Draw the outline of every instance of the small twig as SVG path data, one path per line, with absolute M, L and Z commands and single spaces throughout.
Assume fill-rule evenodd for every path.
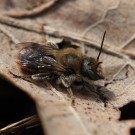
M 10 16 L 15 18 L 28 17 L 36 15 L 46 10 L 51 7 L 51 6 L 57 2 L 57 0 L 50 0 L 47 2 L 41 3 L 41 5 L 36 7 L 37 8 L 34 8 L 31 10 L 19 11 L 15 12 L 17 11 L 11 12 L 6 13 L 7 16 Z
M 6 135 L 10 133 L 16 132 L 22 129 L 28 129 L 26 128 L 31 127 L 35 125 L 40 124 L 39 119 L 37 116 L 38 115 L 34 115 L 32 116 L 31 116 L 27 118 L 23 119 L 19 121 L 9 125 L 1 129 L 0 130 L 0 135 Z
M 7 24 L 5 25 L 13 26 L 17 28 L 21 28 L 29 31 L 33 31 L 38 33 L 42 33 L 43 29 L 42 26 L 37 24 L 36 26 L 36 24 L 32 25 L 31 24 L 27 22 L 23 22 L 19 20 L 14 19 L 6 16 L 0 16 L 0 23 Z

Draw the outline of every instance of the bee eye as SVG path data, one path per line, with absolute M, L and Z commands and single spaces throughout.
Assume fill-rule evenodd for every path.
M 92 69 L 92 65 L 91 62 L 88 62 L 86 66 L 88 70 L 91 70 Z
M 89 61 L 87 65 L 90 66 L 90 62 Z

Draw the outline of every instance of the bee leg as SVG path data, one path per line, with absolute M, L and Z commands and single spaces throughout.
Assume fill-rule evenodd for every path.
M 73 92 L 71 88 L 67 88 L 67 90 L 69 94 L 69 95 L 73 101 L 74 97 Z
M 47 80 L 49 76 L 48 74 L 44 73 L 38 73 L 40 74 L 35 74 L 30 77 L 34 80 Z
M 44 80 L 48 78 L 49 77 L 48 74 L 44 73 L 35 74 L 33 75 L 19 76 L 15 74 L 10 71 L 8 72 L 11 74 L 16 78 L 25 79 L 23 80 L 27 79 L 38 80 Z
M 10 71 L 8 72 L 16 78 L 24 79 L 31 78 L 31 75 L 21 76 L 19 76 L 15 74 Z
M 75 102 L 75 97 L 74 96 L 71 88 L 67 88 L 67 92 L 69 93 L 69 96 L 72 100 L 72 104 L 76 103 Z
M 75 98 L 74 97 L 72 90 L 70 87 L 71 85 L 71 81 L 67 76 L 61 75 L 58 81 L 60 81 L 58 83 L 63 85 L 66 89 L 68 93 L 70 98 L 72 99 L 72 103 L 74 103 Z

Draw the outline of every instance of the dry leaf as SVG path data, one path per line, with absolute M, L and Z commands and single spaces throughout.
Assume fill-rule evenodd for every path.
M 4 78 L 17 87 L 21 90 L 25 92 L 35 101 L 37 110 L 44 132 L 48 135 L 70 135 L 83 135 L 87 134 L 94 135 L 92 134 L 101 135 L 123 135 L 134 134 L 135 130 L 135 115 L 132 113 L 135 105 L 134 99 L 135 99 L 134 89 L 135 85 L 135 63 L 134 59 L 135 55 L 134 50 L 134 13 L 135 15 L 134 6 L 135 2 L 132 0 L 128 1 L 104 0 L 97 1 L 87 0 L 83 1 L 79 0 L 70 0 L 68 1 L 61 1 L 53 2 L 53 4 L 41 14 L 34 14 L 31 2 L 27 5 L 17 6 L 18 10 L 23 13 L 25 8 L 26 10 L 28 5 L 32 10 L 28 11 L 25 10 L 28 13 L 19 16 L 20 20 L 15 19 L 3 16 L 6 10 L 3 7 L 8 7 L 9 2 L 1 4 L 0 31 L 1 29 L 0 36 L 0 61 L 1 65 L 0 70 L 1 77 Z M 33 83 L 18 79 L 9 74 L 9 70 L 18 75 L 22 73 L 19 71 L 14 58 L 17 53 L 20 46 L 15 45 L 16 43 L 30 41 L 38 42 L 39 43 L 44 42 L 43 33 L 44 33 L 47 39 L 61 44 L 63 37 L 68 39 L 70 45 L 79 45 L 85 54 L 96 58 L 98 54 L 104 30 L 107 31 L 103 52 L 100 59 L 102 60 L 106 71 L 106 79 L 101 81 L 94 82 L 96 88 L 102 96 L 92 93 L 86 95 L 84 92 L 74 91 L 75 99 L 75 105 L 72 106 L 66 91 L 58 89 L 57 90 L 52 87 L 48 87 L 42 83 Z M 31 18 L 27 17 L 30 11 L 31 15 L 36 15 Z M 14 5 L 20 5 L 20 2 L 14 1 Z M 34 4 L 38 7 L 38 4 L 35 0 Z M 26 1 L 21 1 L 22 3 L 26 3 Z M 116 98 L 112 99 L 115 94 Z M 107 101 L 103 99 L 107 97 Z M 13 10 L 17 9 L 12 7 Z

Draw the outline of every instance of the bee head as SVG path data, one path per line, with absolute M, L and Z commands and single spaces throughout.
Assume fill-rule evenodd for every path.
M 103 62 L 99 62 L 99 58 L 101 54 L 104 40 L 106 32 L 105 30 L 103 37 L 100 50 L 98 55 L 97 58 L 98 59 L 91 58 L 93 57 L 88 57 L 84 58 L 82 65 L 82 72 L 83 76 L 87 77 L 92 80 L 95 80 L 104 79 L 104 76 L 101 64 Z
M 104 79 L 104 76 L 101 63 L 103 62 L 97 62 L 94 58 L 90 57 L 86 57 L 83 61 L 82 66 L 82 72 L 83 76 L 87 77 L 88 78 L 91 80 L 95 80 Z

